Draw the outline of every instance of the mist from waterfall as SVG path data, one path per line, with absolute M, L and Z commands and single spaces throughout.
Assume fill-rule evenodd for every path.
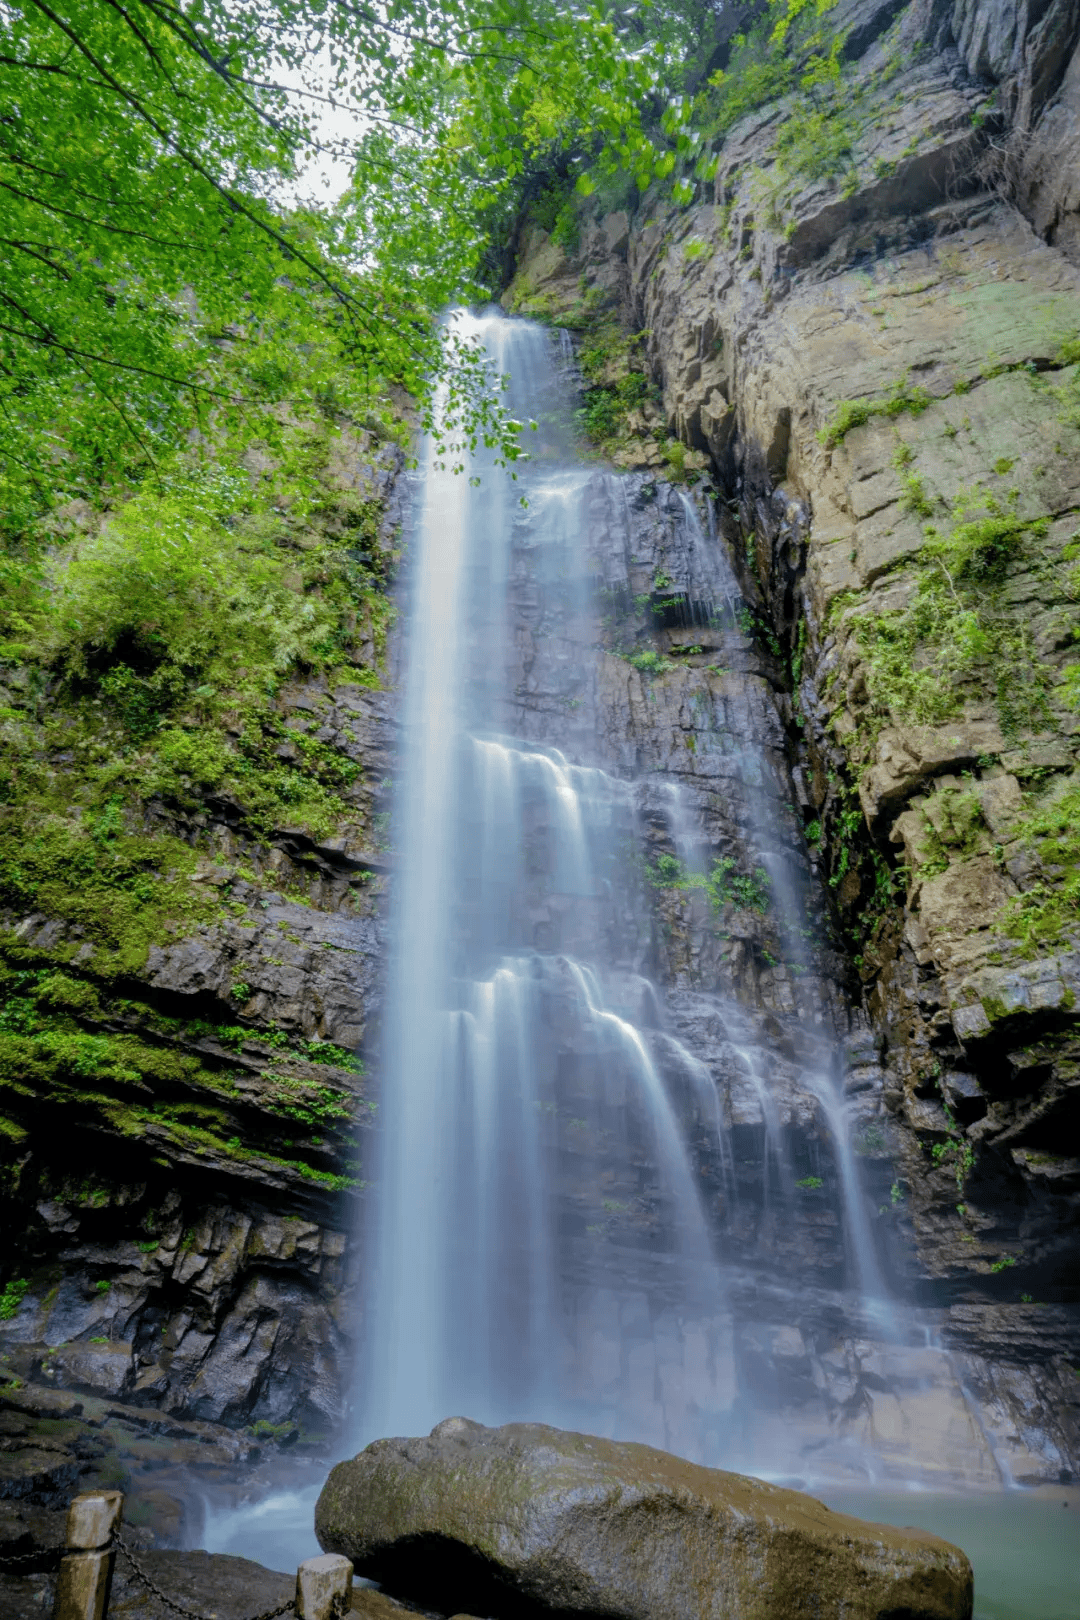
M 737 1273 L 718 1233 L 740 1198 L 733 1128 L 715 1073 L 694 1049 L 693 1024 L 704 1004 L 669 1012 L 655 988 L 656 929 L 643 836 L 650 816 L 700 889 L 707 864 L 700 828 L 676 783 L 598 747 L 600 600 L 607 587 L 592 533 L 601 506 L 629 556 L 635 542 L 626 479 L 576 461 L 565 451 L 566 353 L 553 333 L 503 316 L 457 317 L 487 347 L 496 372 L 510 374 L 514 412 L 541 419 L 535 453 L 516 483 L 481 461 L 479 483 L 445 470 L 427 444 L 411 534 L 401 770 L 396 785 L 393 939 L 382 1049 L 383 1082 L 358 1404 L 360 1436 L 423 1432 L 454 1411 L 490 1423 L 531 1418 L 651 1442 L 702 1460 L 762 1465 L 735 1351 L 729 1294 Z M 723 1025 L 720 1051 L 760 1107 L 762 1219 L 781 1225 L 799 1220 L 796 1182 L 760 1036 L 743 1009 L 713 996 L 704 1014 Z M 840 1262 L 846 1284 L 880 1290 L 827 1034 L 817 1043 L 823 1066 L 803 1087 L 839 1167 L 847 1240 Z M 671 507 L 687 564 L 676 612 L 687 625 L 737 624 L 739 591 L 715 535 L 706 534 L 692 500 L 681 490 Z M 795 937 L 803 913 L 797 878 L 758 803 L 770 767 L 739 737 L 733 789 L 760 830 L 780 931 Z

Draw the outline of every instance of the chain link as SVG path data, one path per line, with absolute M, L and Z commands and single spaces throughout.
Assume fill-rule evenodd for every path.
M 209 1618 L 180 1604 L 161 1590 L 138 1561 L 131 1549 L 118 1532 L 114 1532 L 113 1543 L 121 1551 L 136 1577 L 159 1601 L 183 1620 L 209 1620 Z M 62 1545 L 44 1548 L 38 1548 L 24 1554 L 0 1555 L 0 1567 L 37 1563 L 60 1557 L 67 1550 Z M 250 1620 L 278 1620 L 282 1616 L 295 1613 L 295 1597 L 291 1597 L 277 1606 L 250 1618 Z M 344 1603 L 339 1599 L 335 1604 L 335 1611 L 340 1617 L 345 1615 Z
M 178 1603 L 163 1592 L 139 1563 L 131 1550 L 117 1531 L 113 1538 L 115 1544 L 123 1554 L 135 1575 L 161 1603 L 184 1620 L 208 1620 L 208 1618 Z M 295 1598 L 291 1597 L 277 1606 L 249 1619 L 252 1620 L 277 1620 L 281 1616 L 295 1613 Z
M 36 1548 L 27 1553 L 6 1555 L 0 1554 L 0 1566 L 13 1566 L 42 1561 L 58 1557 L 63 1553 L 64 1548 L 60 1545 L 46 1548 Z

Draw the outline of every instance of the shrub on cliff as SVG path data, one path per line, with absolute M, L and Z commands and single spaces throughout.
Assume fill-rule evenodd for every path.
M 330 630 L 331 616 L 318 597 L 303 595 L 289 581 L 286 555 L 258 527 L 243 522 L 252 500 L 247 481 L 220 475 L 159 488 L 148 485 L 110 516 L 97 534 L 81 543 L 57 571 L 55 610 L 46 625 L 44 650 L 72 682 L 92 685 L 121 703 L 133 701 L 133 680 L 142 678 L 166 708 L 198 685 L 264 687 L 299 657 L 307 640 L 317 641 Z

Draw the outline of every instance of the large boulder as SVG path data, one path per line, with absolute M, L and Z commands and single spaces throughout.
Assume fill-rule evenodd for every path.
M 358 1574 L 374 1579 L 396 1596 L 434 1609 L 517 1620 L 590 1615 L 610 1620 L 920 1620 L 970 1620 L 973 1594 L 972 1569 L 963 1552 L 929 1533 L 872 1524 L 832 1511 L 808 1495 L 690 1463 L 645 1445 L 615 1442 L 532 1423 L 489 1428 L 460 1417 L 439 1423 L 428 1438 L 382 1439 L 333 1469 L 316 1506 L 316 1533 L 323 1548 L 352 1558 Z

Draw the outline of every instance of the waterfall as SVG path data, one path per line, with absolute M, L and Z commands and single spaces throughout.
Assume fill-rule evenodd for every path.
M 604 973 L 614 965 L 605 935 L 617 922 L 635 819 L 629 783 L 510 730 L 522 698 L 509 676 L 513 601 L 544 593 L 549 601 L 550 639 L 533 660 L 533 679 L 547 687 L 539 703 L 562 703 L 569 714 L 585 702 L 591 587 L 584 547 L 588 470 L 541 461 L 524 479 L 528 508 L 510 482 L 488 471 L 478 486 L 439 467 L 429 446 L 415 525 L 403 757 L 396 836 L 399 867 L 387 1026 L 377 1245 L 364 1408 L 372 1432 L 415 1431 L 462 1407 L 485 1419 L 565 1415 L 571 1398 L 561 1375 L 564 1352 L 561 1296 L 566 1276 L 554 1165 L 569 1157 L 578 1178 L 569 1195 L 585 1212 L 610 1216 L 635 1197 L 670 1211 L 665 1239 L 673 1268 L 708 1266 L 711 1246 L 681 1128 L 642 1034 L 610 1001 Z M 545 333 L 496 317 L 474 323 L 500 371 L 510 371 L 526 395 L 553 393 L 555 359 Z
M 423 1432 L 455 1411 L 483 1421 L 540 1420 L 658 1444 L 692 1458 L 791 1477 L 881 1472 L 858 1361 L 883 1322 L 865 1302 L 885 1295 L 842 1086 L 833 995 L 809 941 L 823 918 L 791 796 L 781 723 L 756 657 L 732 568 L 687 492 L 644 474 L 621 475 L 574 460 L 565 427 L 570 392 L 564 339 L 520 320 L 459 316 L 511 382 L 514 413 L 542 422 L 517 483 L 478 457 L 478 480 L 444 470 L 430 444 L 419 476 L 409 550 L 402 742 L 396 794 L 391 964 L 382 1035 L 379 1156 L 373 1170 L 358 1406 L 360 1437 Z

